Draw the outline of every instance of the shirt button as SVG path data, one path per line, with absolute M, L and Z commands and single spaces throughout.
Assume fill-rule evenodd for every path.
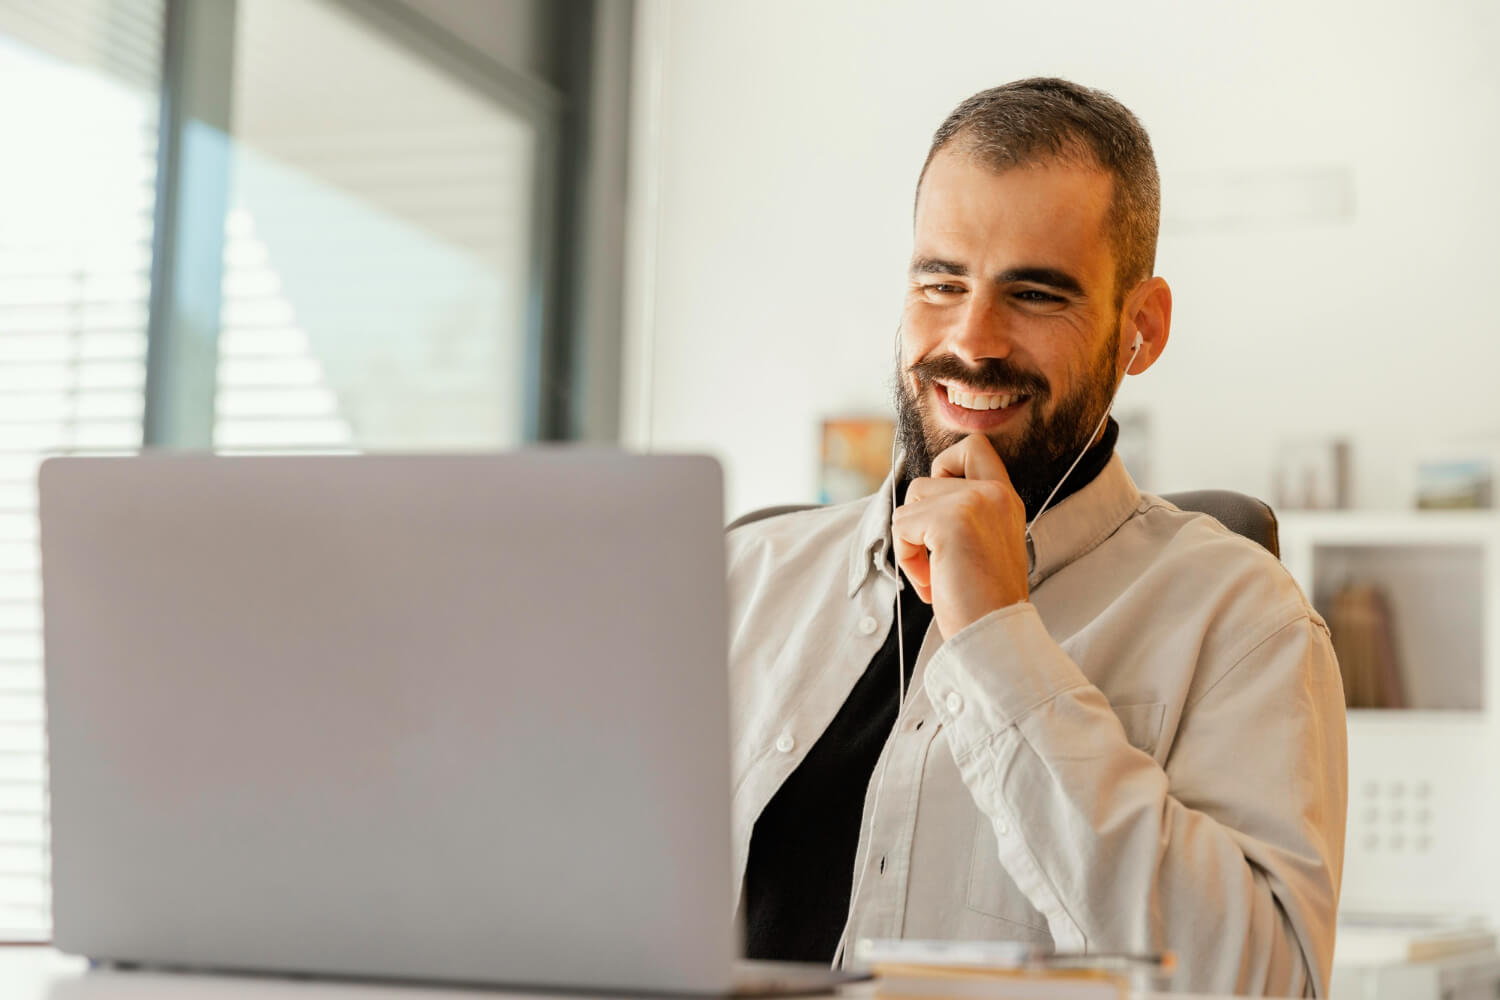
M 858 627 L 861 633 L 866 635 L 870 635 L 874 633 L 879 625 L 875 617 L 867 616 L 860 620 Z
M 961 712 L 964 703 L 961 695 L 955 691 L 950 691 L 946 696 L 945 701 L 945 705 L 948 711 L 955 715 Z
M 1007 823 L 1003 820 L 996 823 L 996 832 L 999 837 L 1005 837 L 1009 835 L 1010 829 Z
M 775 744 L 777 750 L 783 753 L 789 753 L 794 749 L 796 744 L 794 737 L 789 734 L 783 734 L 777 740 Z

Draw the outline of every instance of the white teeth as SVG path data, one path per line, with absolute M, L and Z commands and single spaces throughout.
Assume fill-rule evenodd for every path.
M 1011 394 L 984 394 L 961 391 L 950 385 L 945 386 L 950 403 L 969 409 L 983 411 L 1007 408 L 1021 400 L 1022 396 Z

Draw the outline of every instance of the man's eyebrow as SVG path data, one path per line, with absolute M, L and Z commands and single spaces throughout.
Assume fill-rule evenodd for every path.
M 1081 283 L 1070 274 L 1059 269 L 1039 266 L 1027 266 L 1008 269 L 994 276 L 997 283 L 1024 283 L 1044 286 L 1074 295 L 1084 295 Z M 969 275 L 969 269 L 963 264 L 938 258 L 924 256 L 913 259 L 910 269 L 912 275 L 928 274 L 949 275 L 964 277 Z
M 969 272 L 967 267 L 961 264 L 936 258 L 923 256 L 913 259 L 910 269 L 911 275 L 926 274 L 944 274 L 956 276 L 967 276 Z
M 1066 272 L 1058 269 L 1045 267 L 1019 267 L 1005 270 L 995 277 L 998 283 L 1024 283 L 1041 285 L 1079 296 L 1083 295 L 1083 288 L 1078 280 Z

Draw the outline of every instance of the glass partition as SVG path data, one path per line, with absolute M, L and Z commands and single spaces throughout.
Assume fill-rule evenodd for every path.
M 538 139 L 531 122 L 363 22 L 339 4 L 317 0 L 238 0 L 231 110 L 233 135 L 213 440 L 219 450 L 494 448 L 518 444 L 523 438 L 533 185 Z

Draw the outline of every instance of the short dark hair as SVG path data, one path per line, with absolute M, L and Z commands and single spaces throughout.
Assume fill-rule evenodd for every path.
M 1000 170 L 1050 160 L 1071 161 L 1094 165 L 1112 176 L 1112 195 L 1106 224 L 1116 259 L 1117 306 L 1129 289 L 1153 275 L 1160 214 L 1160 180 L 1149 136 L 1133 114 L 1109 94 L 1057 78 L 1030 78 L 1001 85 L 975 94 L 957 106 L 935 132 L 917 187 L 935 155 L 953 141 L 992 169 Z

